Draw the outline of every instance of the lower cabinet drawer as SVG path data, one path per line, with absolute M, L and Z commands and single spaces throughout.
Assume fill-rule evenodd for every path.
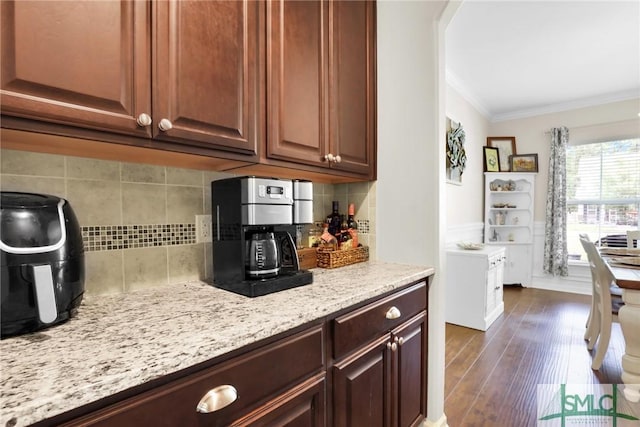
M 325 369 L 323 346 L 324 336 L 322 326 L 318 326 L 311 329 L 240 356 L 203 371 L 188 376 L 90 414 L 65 425 L 72 426 L 172 426 L 228 426 L 266 402 Z M 211 413 L 201 413 L 196 411 L 199 402 L 210 390 L 223 385 L 232 385 L 237 392 L 237 398 L 229 405 Z
M 406 289 L 353 311 L 337 318 L 332 322 L 333 336 L 333 358 L 338 359 L 396 327 L 416 314 L 426 309 L 427 299 L 427 282 L 421 282 Z

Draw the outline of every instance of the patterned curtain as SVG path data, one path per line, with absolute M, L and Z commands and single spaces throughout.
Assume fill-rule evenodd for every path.
M 547 192 L 543 271 L 553 275 L 568 276 L 568 256 L 566 230 L 566 152 L 569 136 L 569 130 L 565 127 L 551 129 L 551 144 Z

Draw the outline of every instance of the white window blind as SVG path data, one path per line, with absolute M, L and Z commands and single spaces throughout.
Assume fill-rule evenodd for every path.
M 586 260 L 577 236 L 582 233 L 588 234 L 591 240 L 610 245 L 622 244 L 626 245 L 626 230 L 638 228 L 638 211 L 640 207 L 640 138 L 572 146 L 567 147 L 567 200 L 568 222 L 567 233 L 570 258 L 576 258 L 580 254 L 582 260 Z

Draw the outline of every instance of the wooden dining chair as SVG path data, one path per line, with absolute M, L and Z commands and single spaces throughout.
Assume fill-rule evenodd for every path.
M 610 289 L 611 285 L 615 280 L 609 268 L 600 255 L 594 243 L 586 239 L 581 237 L 580 241 L 587 254 L 592 274 L 592 309 L 584 339 L 588 340 L 587 347 L 591 351 L 597 345 L 596 351 L 592 361 L 592 370 L 598 370 L 601 366 L 610 341 L 613 318 Z
M 628 230 L 627 233 L 627 248 L 629 248 L 640 247 L 637 242 L 640 241 L 640 230 Z M 634 245 L 634 240 L 636 241 L 636 245 Z
M 591 299 L 591 305 L 588 317 L 586 322 L 584 338 L 590 345 L 593 340 L 594 344 L 597 339 L 597 335 L 594 336 L 595 332 L 595 323 L 593 320 L 595 315 L 594 314 L 596 310 L 595 303 L 596 305 L 596 299 L 592 296 L 596 294 L 594 292 L 596 276 L 595 267 L 589 260 L 590 271 L 592 280 Z M 588 258 L 588 253 L 584 241 L 591 242 L 587 234 L 580 234 L 579 238 L 584 250 Z

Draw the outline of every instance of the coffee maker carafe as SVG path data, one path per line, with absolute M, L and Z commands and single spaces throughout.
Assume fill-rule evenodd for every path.
M 305 194 L 312 194 L 311 182 L 303 181 L 296 181 L 296 191 L 291 180 L 254 177 L 237 177 L 212 182 L 212 207 L 214 286 L 252 297 L 312 283 L 312 272 L 300 270 L 296 246 L 294 239 L 296 228 L 294 221 L 294 212 L 299 224 L 312 218 L 312 203 L 306 198 L 297 205 L 295 195 L 300 193 L 300 185 L 306 190 Z
M 256 232 L 246 239 L 246 247 L 245 272 L 247 277 L 253 279 L 261 279 L 265 278 L 276 277 L 280 270 L 280 259 L 275 237 L 273 232 Z

